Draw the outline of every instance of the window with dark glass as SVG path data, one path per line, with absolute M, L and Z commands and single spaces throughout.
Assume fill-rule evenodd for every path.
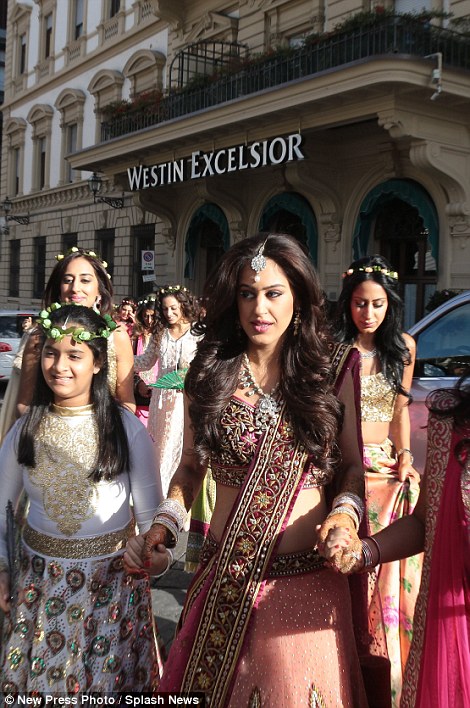
M 110 0 L 110 18 L 113 17 L 119 12 L 120 8 L 120 0 Z
M 75 0 L 75 6 L 74 29 L 74 40 L 78 39 L 83 33 L 83 0 Z
M 78 129 L 77 124 L 71 124 L 67 126 L 67 154 L 71 154 L 77 151 L 77 139 Z M 70 182 L 74 181 L 75 172 L 68 161 L 66 161 L 67 181 Z
M 9 287 L 9 297 L 19 297 L 20 267 L 20 253 L 21 241 L 18 239 L 9 241 L 9 260 L 10 264 Z
M 33 297 L 40 299 L 43 297 L 46 279 L 46 238 L 41 236 L 34 239 L 33 246 L 34 271 L 33 274 Z
M 15 148 L 13 151 L 13 193 L 18 196 L 20 189 L 20 159 L 21 157 L 19 148 Z
M 42 137 L 44 138 L 39 139 L 39 188 L 43 189 L 46 183 L 46 151 L 47 149 L 46 138 Z
M 114 266 L 114 253 L 115 233 L 115 229 L 104 229 L 96 231 L 96 244 L 95 249 L 100 258 L 107 263 L 106 270 L 111 277 L 113 276 Z
M 44 57 L 47 58 L 51 56 L 52 50 L 52 39 L 53 19 L 52 12 L 45 17 L 45 25 L 44 23 L 45 31 L 45 48 Z
M 62 234 L 62 253 L 66 253 L 70 249 L 78 244 L 78 236 L 76 232 L 74 233 Z
M 24 74 L 26 70 L 26 51 L 27 47 L 26 40 L 26 34 L 22 34 L 20 37 L 19 54 L 19 63 L 18 67 L 20 75 Z

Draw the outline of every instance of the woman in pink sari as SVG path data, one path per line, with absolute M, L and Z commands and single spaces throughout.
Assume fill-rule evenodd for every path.
M 415 612 L 413 638 L 405 673 L 401 703 L 401 708 L 467 708 L 470 704 L 470 379 L 468 370 L 455 390 L 437 391 L 429 396 L 428 442 L 426 468 L 422 482 L 419 499 L 413 514 L 398 520 L 389 527 L 371 538 L 362 539 L 362 558 L 355 569 L 371 568 L 378 563 L 407 557 L 424 549 L 424 560 L 421 584 Z M 341 530 L 334 530 L 327 540 L 327 547 L 337 551 L 338 546 L 349 547 L 350 541 Z
M 337 572 L 325 567 L 316 547 L 332 526 L 342 526 L 355 540 L 362 513 L 364 485 L 353 372 L 357 354 L 347 347 L 338 347 L 332 354 L 327 337 L 319 282 L 309 258 L 294 238 L 281 234 L 263 234 L 238 242 L 226 253 L 206 285 L 207 311 L 200 332 L 204 334 L 186 377 L 187 413 L 182 459 L 170 485 L 168 498 L 159 506 L 150 533 L 127 546 L 127 568 L 162 573 L 171 562 L 168 547 L 173 545 L 202 482 L 208 461 L 217 485 L 216 502 L 200 565 L 187 596 L 179 630 L 166 663 L 160 691 L 204 691 L 207 706 L 296 708 L 300 705 L 359 708 L 367 705 L 353 631 L 352 611 L 346 572 L 355 562 L 354 554 L 339 549 L 332 561 Z M 326 490 L 334 481 L 336 496 L 330 504 Z M 332 371 L 338 373 L 336 396 Z
M 354 262 L 343 275 L 343 287 L 338 301 L 336 325 L 338 340 L 351 343 L 359 350 L 361 361 L 361 418 L 364 453 L 367 521 L 370 533 L 375 533 L 386 527 L 395 520 L 412 512 L 419 495 L 419 474 L 414 470 L 410 443 L 409 392 L 412 380 L 416 347 L 412 337 L 401 331 L 403 305 L 398 293 L 398 275 L 381 255 L 373 255 Z M 403 675 L 412 638 L 414 609 L 419 587 L 422 557 L 415 556 L 404 560 L 380 565 L 369 586 L 370 619 L 374 632 L 385 633 L 388 653 L 391 664 L 392 707 L 399 707 Z

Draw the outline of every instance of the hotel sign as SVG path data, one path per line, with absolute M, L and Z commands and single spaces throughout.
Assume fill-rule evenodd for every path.
M 276 137 L 269 139 L 208 152 L 204 152 L 199 150 L 193 151 L 190 157 L 161 163 L 149 166 L 139 165 L 127 169 L 130 192 L 202 178 L 266 166 L 277 165 L 288 162 L 305 159 L 305 155 L 302 151 L 302 137 L 298 132 L 284 137 Z

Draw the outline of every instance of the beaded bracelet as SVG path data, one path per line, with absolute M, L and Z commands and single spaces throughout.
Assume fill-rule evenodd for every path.
M 167 548 L 168 558 L 168 562 L 166 567 L 161 573 L 151 576 L 155 579 L 158 579 L 164 576 L 169 570 L 173 562 L 174 558 L 171 549 Z
M 345 492 L 338 495 L 334 498 L 332 507 L 335 508 L 344 504 L 348 504 L 353 507 L 357 514 L 359 519 L 359 523 L 361 522 L 363 517 L 365 508 L 363 500 L 357 495 L 349 492 Z
M 162 514 L 171 518 L 177 527 L 179 532 L 183 530 L 185 521 L 187 516 L 187 510 L 175 499 L 164 499 L 159 505 L 156 510 L 153 522 L 154 524 L 156 517 L 160 518 Z
M 335 515 L 340 514 L 344 514 L 348 516 L 353 520 L 355 526 L 356 532 L 359 526 L 359 519 L 357 514 L 354 510 L 349 507 L 343 506 L 336 506 L 327 516 L 328 519 Z

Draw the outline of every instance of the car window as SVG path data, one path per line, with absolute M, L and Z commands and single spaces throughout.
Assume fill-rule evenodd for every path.
M 417 356 L 415 368 L 415 376 L 426 377 L 459 377 L 470 363 L 470 303 L 465 303 L 444 314 L 415 337 L 417 341 Z
M 0 338 L 17 338 L 20 336 L 18 330 L 18 321 L 16 315 L 5 315 L 0 317 Z

